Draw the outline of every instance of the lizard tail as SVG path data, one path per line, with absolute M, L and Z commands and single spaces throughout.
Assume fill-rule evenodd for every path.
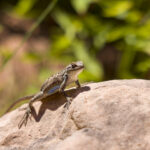
M 30 99 L 36 95 L 34 94 L 35 95 L 31 95 L 20 98 L 13 103 L 6 111 L 4 114 L 8 113 L 16 104 L 20 102 L 25 100 Z

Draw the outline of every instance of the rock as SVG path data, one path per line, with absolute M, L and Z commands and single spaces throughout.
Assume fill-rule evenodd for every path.
M 65 100 L 61 94 L 56 94 L 45 99 L 41 102 L 35 102 L 33 111 L 32 112 L 32 120 L 28 120 L 26 127 L 23 126 L 20 130 L 17 126 L 24 113 L 22 109 L 26 107 L 26 104 L 0 118 L 0 150 L 65 150 L 150 150 L 150 81 L 142 80 L 115 80 L 98 83 L 90 83 L 86 85 L 83 85 L 81 89 L 77 90 L 74 88 L 67 91 L 67 94 L 73 97 L 73 101 L 68 110 L 64 109 L 63 105 Z

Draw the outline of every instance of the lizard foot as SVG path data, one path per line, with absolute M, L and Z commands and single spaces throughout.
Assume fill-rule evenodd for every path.
M 19 123 L 18 126 L 19 130 L 21 128 L 24 123 L 25 127 L 26 125 L 29 117 L 31 120 L 31 110 L 32 109 L 28 108 L 25 113 L 23 117 Z
M 64 106 L 64 108 L 67 108 L 68 109 L 71 103 L 72 99 L 72 98 L 67 97 L 67 101 Z

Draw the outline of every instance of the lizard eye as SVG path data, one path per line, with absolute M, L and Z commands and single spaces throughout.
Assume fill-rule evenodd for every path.
M 72 64 L 72 68 L 75 68 L 76 66 L 76 64 Z

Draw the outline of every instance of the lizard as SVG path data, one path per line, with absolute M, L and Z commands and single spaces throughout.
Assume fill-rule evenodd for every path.
M 71 99 L 69 98 L 65 92 L 65 89 L 70 83 L 75 82 L 75 83 L 77 86 L 77 88 L 80 88 L 81 86 L 78 79 L 78 75 L 83 71 L 84 67 L 84 65 L 82 61 L 76 61 L 78 62 L 73 62 L 67 66 L 66 67 L 65 69 L 58 73 L 50 77 L 45 81 L 41 87 L 39 92 L 36 94 L 23 97 L 19 99 L 15 102 L 8 108 L 7 112 L 15 105 L 21 101 L 28 99 L 30 99 L 27 107 L 23 117 L 22 118 L 18 125 L 19 130 L 21 128 L 23 124 L 26 126 L 27 122 L 28 119 L 31 114 L 31 110 L 32 106 L 35 101 L 39 101 L 57 92 L 58 92 L 62 93 L 65 97 L 67 101 L 64 106 L 68 108 L 71 103 Z

